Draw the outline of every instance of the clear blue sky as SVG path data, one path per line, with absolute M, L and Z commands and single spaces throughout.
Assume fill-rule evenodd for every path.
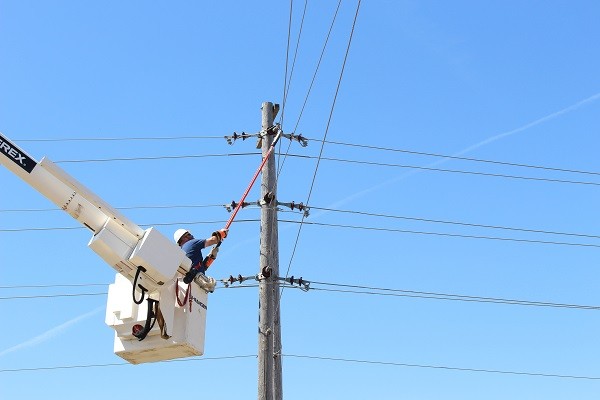
M 261 102 L 283 103 L 284 82 L 290 83 L 282 129 L 313 139 L 305 149 L 292 142 L 289 153 L 313 158 L 286 157 L 279 180 L 279 201 L 307 202 L 324 132 L 328 135 L 310 197 L 311 213 L 302 229 L 292 258 L 300 214 L 280 212 L 280 232 L 280 269 L 315 282 L 432 293 L 600 307 L 599 284 L 600 118 L 600 5 L 595 1 L 363 1 L 328 131 L 327 127 L 356 8 L 356 1 L 343 1 L 308 100 L 306 96 L 338 2 L 309 0 L 292 77 L 292 62 L 305 2 L 294 1 L 287 76 L 285 80 L 290 3 L 285 1 L 160 2 L 152 1 L 105 2 L 0 0 L 0 130 L 39 161 L 45 155 L 144 228 L 154 225 L 167 236 L 182 225 L 201 236 L 221 227 L 230 215 L 220 205 L 239 199 L 261 158 L 257 155 L 202 158 L 178 157 L 255 152 L 255 138 L 229 146 L 222 137 L 235 131 L 258 132 Z M 284 391 L 285 399 L 325 398 L 438 399 L 597 399 L 600 391 L 599 310 L 397 296 L 403 292 L 313 284 L 313 291 L 284 290 L 282 304 Z M 209 297 L 205 357 L 185 361 L 129 366 L 112 353 L 113 331 L 103 323 L 107 287 L 115 272 L 87 247 L 89 232 L 4 168 L 0 168 L 0 302 L 3 330 L 0 348 L 0 395 L 3 399 L 66 398 L 106 399 L 183 394 L 215 399 L 256 398 L 258 289 L 218 289 Z M 259 209 L 248 207 L 234 224 L 211 274 L 218 279 L 258 272 Z M 332 141 L 398 150 L 459 156 L 546 168 L 530 168 L 339 145 Z M 171 139 L 106 141 L 101 138 L 167 138 Z M 130 157 L 130 161 L 90 161 Z M 331 289 L 382 294 L 340 293 Z M 592 172 L 584 174 L 547 168 Z M 257 201 L 258 189 L 248 199 Z

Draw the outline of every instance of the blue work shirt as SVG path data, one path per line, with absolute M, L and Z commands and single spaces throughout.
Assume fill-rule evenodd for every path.
M 205 239 L 191 239 L 185 243 L 181 246 L 182 250 L 186 253 L 186 255 L 192 262 L 192 267 L 202 264 L 203 256 L 201 251 L 205 246 Z M 207 270 L 205 266 L 201 266 L 198 270 L 203 273 Z

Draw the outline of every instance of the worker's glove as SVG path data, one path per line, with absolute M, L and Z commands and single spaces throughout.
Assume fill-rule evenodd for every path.
M 221 229 L 223 230 L 216 231 L 212 233 L 212 237 L 213 236 L 217 237 L 218 241 L 220 242 L 227 237 L 228 230 L 226 229 Z
M 216 259 L 219 251 L 219 247 L 215 246 L 211 249 L 211 250 L 209 257 L 213 259 Z

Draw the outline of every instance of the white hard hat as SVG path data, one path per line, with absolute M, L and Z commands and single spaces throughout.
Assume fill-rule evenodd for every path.
M 176 230 L 173 236 L 175 242 L 178 243 L 181 238 L 187 233 L 189 233 L 189 231 L 185 229 L 180 229 Z

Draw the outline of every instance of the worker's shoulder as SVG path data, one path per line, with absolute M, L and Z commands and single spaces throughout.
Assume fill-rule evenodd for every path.
M 205 246 L 205 239 L 199 239 L 195 238 L 190 240 L 183 244 L 182 249 L 184 250 L 192 248 L 198 248 L 196 247 L 204 248 Z

